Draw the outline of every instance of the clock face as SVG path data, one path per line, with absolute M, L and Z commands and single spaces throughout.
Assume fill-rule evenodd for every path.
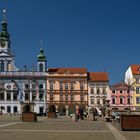
M 1 47 L 5 47 L 6 44 L 5 41 L 1 41 L 1 43 L 0 41 Z

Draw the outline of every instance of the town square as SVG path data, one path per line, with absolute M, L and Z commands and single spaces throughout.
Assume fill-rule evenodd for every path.
M 105 1 L 101 0 L 101 3 L 95 0 L 81 0 L 71 1 L 58 0 L 35 1 L 28 2 L 10 1 L 6 0 L 0 2 L 0 140 L 26 140 L 54 139 L 61 140 L 65 139 L 69 140 L 73 139 L 78 140 L 132 140 L 140 140 L 140 87 L 139 38 L 139 21 L 140 9 L 139 11 L 140 2 L 122 1 L 113 2 L 110 0 Z

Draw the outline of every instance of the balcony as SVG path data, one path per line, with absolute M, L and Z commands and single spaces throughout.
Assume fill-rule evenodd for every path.
M 46 73 L 44 72 L 31 72 L 25 71 L 27 72 L 17 71 L 19 72 L 13 71 L 14 72 L 10 71 L 12 72 L 7 71 L 9 72 L 0 72 L 0 77 L 20 77 L 18 76 L 25 77 L 42 77 L 46 76 Z

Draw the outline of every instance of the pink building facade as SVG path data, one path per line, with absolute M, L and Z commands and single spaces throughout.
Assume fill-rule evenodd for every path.
M 110 87 L 110 95 L 111 95 L 110 99 L 111 97 L 110 102 L 110 109 L 116 109 L 123 110 L 127 110 L 129 109 L 134 110 L 133 100 L 133 96 L 134 90 L 133 88 L 128 86 L 128 85 L 123 82 L 119 82 L 121 83 L 117 83 L 111 86 Z

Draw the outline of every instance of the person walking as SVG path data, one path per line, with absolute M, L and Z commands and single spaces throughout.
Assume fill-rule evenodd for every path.
M 93 121 L 96 121 L 97 119 L 98 113 L 96 108 L 93 108 Z

